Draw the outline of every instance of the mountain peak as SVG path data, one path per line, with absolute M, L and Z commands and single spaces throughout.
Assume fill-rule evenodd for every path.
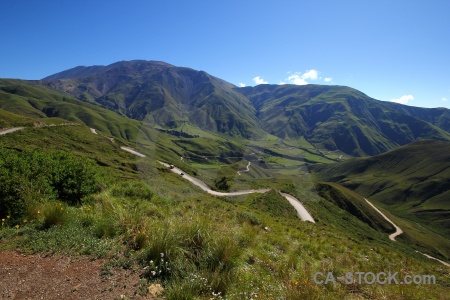
M 134 60 L 128 61 L 121 61 L 117 62 L 107 65 L 79 66 L 48 76 L 41 80 L 50 80 L 71 79 L 82 78 L 109 71 L 116 69 L 120 69 L 122 73 L 125 69 L 129 72 L 140 72 L 155 69 L 174 67 L 173 65 L 160 61 Z

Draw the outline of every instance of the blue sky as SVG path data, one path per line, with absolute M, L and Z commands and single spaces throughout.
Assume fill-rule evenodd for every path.
M 340 1 L 335 0 L 259 1 L 248 0 L 242 1 L 137 1 L 31 0 L 2 0 L 0 14 L 0 78 L 39 79 L 57 72 L 80 65 L 106 65 L 117 61 L 137 59 L 156 60 L 204 71 L 237 85 L 253 85 L 266 82 L 273 84 L 288 83 L 304 84 L 309 83 L 345 85 L 355 88 L 376 99 L 389 101 L 393 99 L 409 105 L 427 107 L 450 107 L 450 1 L 433 0 L 429 1 L 414 0 Z

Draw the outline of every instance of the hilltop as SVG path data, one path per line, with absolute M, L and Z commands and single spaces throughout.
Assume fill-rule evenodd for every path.
M 242 138 L 260 140 L 268 133 L 282 139 L 304 139 L 316 149 L 337 150 L 351 156 L 362 156 L 379 154 L 420 139 L 433 139 L 450 141 L 450 114 L 448 109 L 435 109 L 413 108 L 403 105 L 379 101 L 371 98 L 359 91 L 345 86 L 313 85 L 298 86 L 292 85 L 261 85 L 254 87 L 239 88 L 230 83 L 204 72 L 182 67 L 178 67 L 162 62 L 136 60 L 119 62 L 106 66 L 78 67 L 46 77 L 39 83 L 72 95 L 81 100 L 102 105 L 107 108 L 134 119 L 143 120 L 167 129 L 177 129 L 183 124 L 188 123 L 205 130 Z

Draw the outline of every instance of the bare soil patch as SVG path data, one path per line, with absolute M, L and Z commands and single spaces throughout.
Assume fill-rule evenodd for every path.
M 59 255 L 47 255 L 40 254 L 26 255 L 14 250 L 5 250 L 0 252 L 0 299 L 153 299 L 150 295 L 143 297 L 138 294 L 139 289 L 143 289 L 139 281 L 141 275 L 131 270 L 115 269 L 112 274 L 104 280 L 101 275 L 102 267 L 106 260 L 102 259 L 93 260 L 87 257 L 71 257 Z

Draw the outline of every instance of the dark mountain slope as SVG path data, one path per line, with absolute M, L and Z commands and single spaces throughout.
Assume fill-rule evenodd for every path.
M 356 90 L 348 87 L 338 86 L 307 85 L 303 86 L 285 85 L 261 85 L 254 87 L 247 87 L 237 89 L 248 98 L 258 110 L 257 114 L 261 122 L 263 129 L 281 138 L 294 138 L 303 136 L 307 140 L 318 148 L 325 148 L 331 150 L 340 150 L 350 155 L 359 156 L 379 154 L 399 146 L 404 145 L 419 139 L 432 139 L 450 141 L 450 134 L 420 118 L 420 113 L 415 116 L 387 107 L 384 102 L 375 100 Z M 421 113 L 430 120 L 425 110 Z M 445 124 L 444 120 L 440 124 Z
M 389 207 L 389 211 L 394 211 L 400 215 L 412 218 L 445 234 L 450 238 L 450 143 L 446 142 L 425 140 L 413 143 L 374 157 L 362 158 L 355 159 L 332 165 L 321 165 L 311 166 L 311 170 L 322 180 L 336 182 L 364 196 L 378 201 Z
M 233 89 L 234 85 L 210 75 L 205 72 L 186 68 L 175 67 L 166 63 L 149 61 L 130 61 L 117 63 L 104 67 L 79 67 L 47 77 L 40 83 L 70 94 L 82 100 L 98 103 L 112 110 L 126 115 L 132 118 L 140 120 L 146 119 L 162 127 L 177 127 L 180 122 L 189 122 L 203 129 L 243 137 L 257 136 L 261 134 L 255 114 L 255 110 L 247 98 Z
M 354 192 L 353 192 L 338 184 L 329 182 L 321 182 L 316 184 L 316 189 L 319 195 L 323 198 L 338 206 L 339 208 L 343 209 L 367 224 L 377 230 L 391 233 L 395 231 L 395 228 L 388 222 L 365 201 L 361 196 Z
M 383 102 L 383 105 L 389 108 L 404 114 L 416 117 L 420 119 L 430 123 L 450 133 L 450 110 L 442 107 L 436 108 L 424 108 L 405 105 L 395 103 L 391 102 Z
M 238 137 L 257 139 L 269 133 L 283 139 L 297 139 L 302 137 L 317 149 L 338 150 L 352 156 L 376 155 L 421 139 L 429 139 L 450 141 L 450 110 L 412 108 L 407 106 L 375 100 L 356 90 L 345 86 L 301 85 L 261 85 L 254 87 L 238 88 L 227 82 L 201 71 L 175 66 L 161 62 L 137 60 L 119 62 L 107 66 L 77 67 L 45 78 L 39 83 L 70 94 L 83 101 L 99 104 L 109 109 L 137 120 L 146 120 L 151 126 L 165 130 L 180 130 L 186 125 L 191 124 L 203 130 Z

